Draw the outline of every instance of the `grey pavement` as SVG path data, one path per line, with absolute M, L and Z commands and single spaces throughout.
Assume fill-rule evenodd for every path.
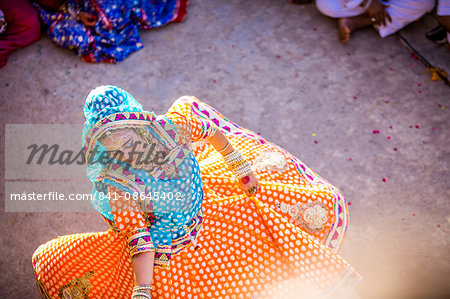
M 339 188 L 350 203 L 350 224 L 341 255 L 359 271 L 365 280 L 358 288 L 361 298 L 430 298 L 434 296 L 450 296 L 450 188 L 449 173 L 450 151 L 450 89 L 442 82 L 433 81 L 423 64 L 413 58 L 394 36 L 381 39 L 371 27 L 354 34 L 349 44 L 343 45 L 338 41 L 335 21 L 319 14 L 314 5 L 298 6 L 282 1 L 259 0 L 255 1 L 207 1 L 193 0 L 190 4 L 186 21 L 180 24 L 172 24 L 157 30 L 141 33 L 145 47 L 118 65 L 84 63 L 70 51 L 58 48 L 46 37 L 28 47 L 13 53 L 6 67 L 0 70 L 1 124 L 79 124 L 83 122 L 82 114 L 85 97 L 92 88 L 102 84 L 118 85 L 128 91 L 141 102 L 146 109 L 163 114 L 176 98 L 186 94 L 195 96 L 211 105 L 236 122 L 255 131 L 293 153 L 324 178 Z M 107 230 L 107 225 L 97 213 L 5 213 L 1 207 L 0 258 L 0 298 L 39 298 L 31 267 L 31 255 L 39 245 L 60 235 Z M 433 46 L 422 34 L 435 25 L 433 18 L 429 17 L 405 29 L 402 33 L 435 64 L 450 71 L 449 50 Z M 2 145 L 5 140 L 4 125 L 0 132 Z M 5 148 L 1 146 L 0 157 L 3 164 Z M 4 200 L 4 184 L 1 190 L 2 207 Z M 2 182 L 6 174 L 1 171 Z

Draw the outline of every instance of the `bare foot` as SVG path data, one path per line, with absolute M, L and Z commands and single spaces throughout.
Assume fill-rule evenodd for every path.
M 338 24 L 339 38 L 342 43 L 346 43 L 350 40 L 350 36 L 352 32 L 356 31 L 358 29 L 368 26 L 372 24 L 372 22 L 369 17 L 365 14 L 357 16 L 346 18 L 339 18 L 338 20 Z
M 338 24 L 339 38 L 342 43 L 347 43 L 350 39 L 350 35 L 352 31 L 352 27 L 351 25 L 352 21 L 351 18 L 341 18 L 339 19 L 338 20 Z

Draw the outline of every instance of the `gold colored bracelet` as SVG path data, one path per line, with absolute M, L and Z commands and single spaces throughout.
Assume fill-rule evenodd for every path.
M 151 299 L 151 295 L 149 293 L 145 292 L 133 292 L 132 297 L 131 295 L 131 299 Z
M 231 152 L 223 157 L 225 161 L 229 166 L 234 167 L 240 162 L 244 160 L 244 159 L 239 151 L 235 150 Z
M 234 151 L 224 156 L 224 159 L 226 163 L 230 166 L 238 179 L 240 179 L 251 174 L 252 170 L 250 165 L 248 161 L 244 159 L 239 151 L 235 150 Z
M 138 291 L 153 290 L 152 285 L 148 284 L 144 284 L 142 285 L 138 285 L 133 288 L 133 291 Z

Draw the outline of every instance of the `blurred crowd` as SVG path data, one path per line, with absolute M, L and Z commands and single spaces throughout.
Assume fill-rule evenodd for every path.
M 119 62 L 143 47 L 138 30 L 154 29 L 173 22 L 182 22 L 186 16 L 188 0 L 157 0 L 153 1 L 139 0 L 38 0 L 31 2 L 27 0 L 0 0 L 0 68 L 5 65 L 11 53 L 16 49 L 29 45 L 41 37 L 41 29 L 60 47 L 72 50 L 86 62 L 101 62 L 114 63 Z M 345 43 L 349 41 L 352 33 L 364 27 L 373 26 L 382 38 L 391 35 L 436 8 L 438 25 L 427 33 L 427 38 L 438 44 L 448 44 L 450 40 L 450 0 L 413 0 L 316 0 L 315 5 L 321 13 L 337 20 L 338 35 L 341 42 Z M 293 3 L 302 5 L 310 3 L 314 0 L 289 0 Z

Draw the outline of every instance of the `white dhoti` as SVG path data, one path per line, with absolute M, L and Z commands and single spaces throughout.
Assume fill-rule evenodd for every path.
M 435 2 L 434 0 L 392 0 L 388 2 L 380 1 L 389 6 L 386 10 L 392 19 L 392 22 L 387 22 L 386 26 L 377 26 L 377 30 L 382 38 L 394 33 L 410 23 L 419 19 L 426 13 L 433 9 Z M 317 9 L 325 15 L 335 18 L 344 18 L 357 16 L 365 13 L 364 9 L 358 5 L 363 1 L 355 0 L 316 0 Z M 444 1 L 448 4 L 449 0 Z

